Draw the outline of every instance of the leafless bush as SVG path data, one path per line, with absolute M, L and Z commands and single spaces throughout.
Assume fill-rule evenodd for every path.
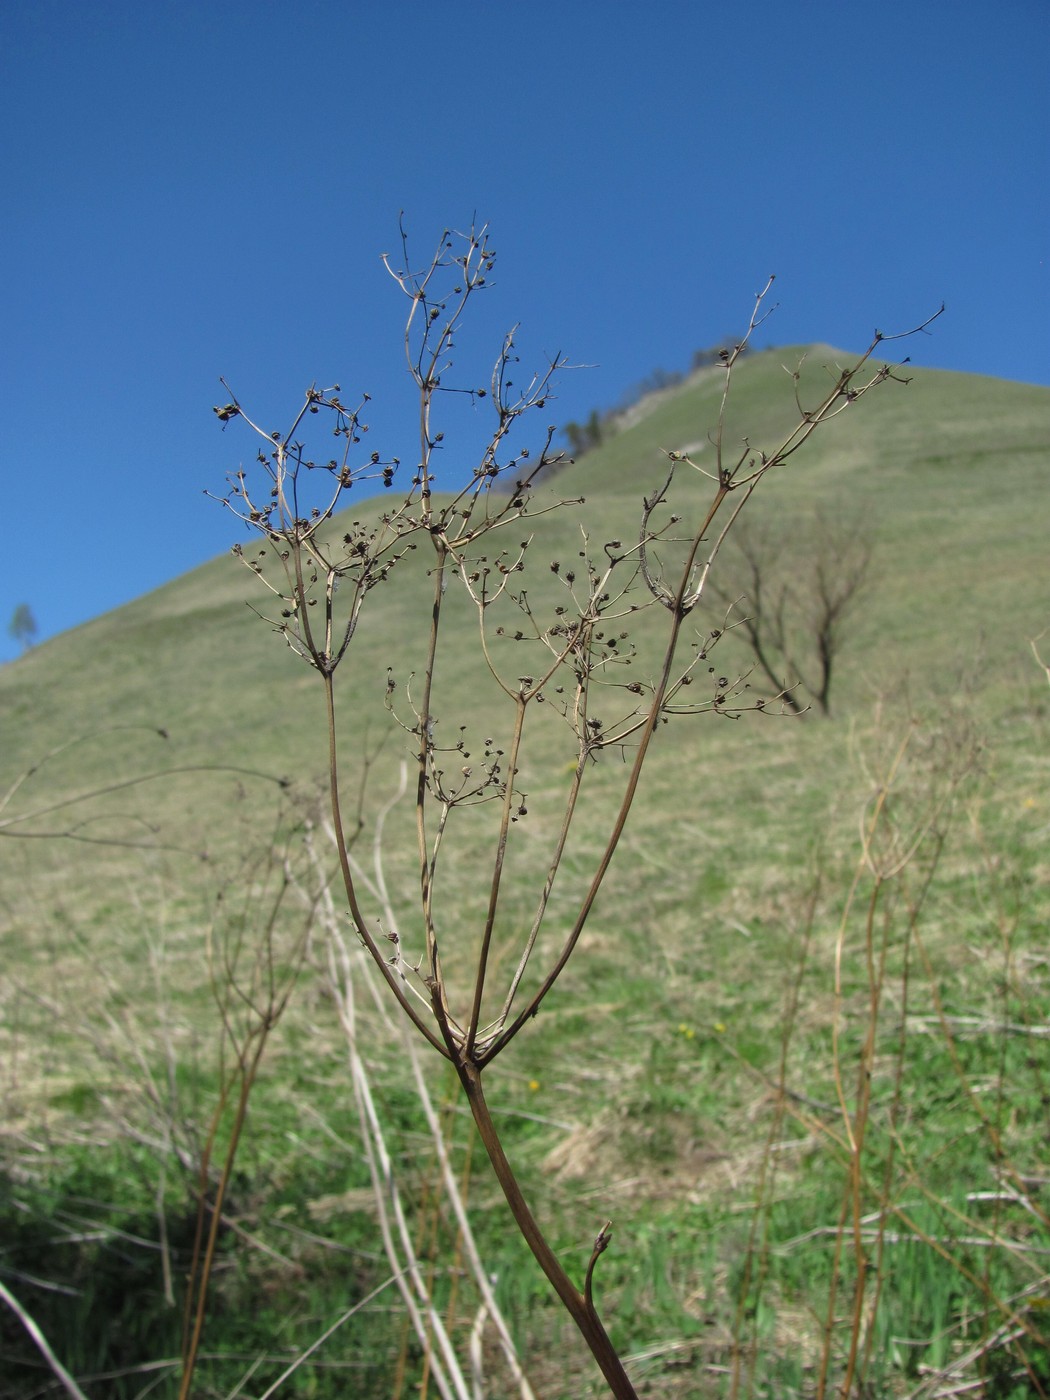
M 818 511 L 811 526 L 791 533 L 748 523 L 734 533 L 732 551 L 722 576 L 712 581 L 712 591 L 739 620 L 739 629 L 746 639 L 757 666 L 789 709 L 798 714 L 807 708 L 806 695 L 825 717 L 830 714 L 832 682 L 846 637 L 846 625 L 870 580 L 873 540 L 870 524 L 862 517 L 838 519 Z

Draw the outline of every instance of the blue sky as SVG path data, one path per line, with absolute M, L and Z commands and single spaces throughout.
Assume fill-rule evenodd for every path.
M 948 303 L 934 334 L 909 346 L 916 363 L 1050 384 L 1050 5 L 1044 0 L 886 0 L 872 7 L 811 0 L 663 0 L 470 5 L 312 0 L 276 3 L 25 0 L 0 6 L 0 192 L 3 235 L 0 474 L 5 526 L 0 581 L 0 660 L 17 654 L 6 627 L 17 603 L 31 605 L 43 639 L 140 595 L 229 547 L 233 520 L 202 494 L 255 449 L 214 421 L 221 373 L 264 420 L 282 423 L 314 380 L 372 394 L 370 446 L 411 459 L 411 407 L 401 351 L 402 303 L 378 256 L 395 248 L 402 209 L 416 252 L 427 255 L 443 227 L 488 221 L 499 256 L 495 285 L 474 320 L 465 354 L 485 360 L 516 321 L 527 363 L 558 351 L 590 367 L 562 376 L 552 422 L 611 405 L 655 368 L 686 369 L 693 351 L 740 331 L 766 275 L 776 271 L 779 309 L 763 341 L 863 347 L 874 328 L 901 330 Z

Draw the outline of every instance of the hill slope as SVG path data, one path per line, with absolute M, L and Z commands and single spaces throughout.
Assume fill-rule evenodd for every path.
M 993 686 L 1046 623 L 1044 578 L 1050 390 L 933 371 L 915 371 L 909 387 L 888 385 L 826 428 L 778 478 L 764 481 L 754 512 L 779 522 L 783 535 L 805 531 L 814 511 L 866 516 L 877 536 L 876 589 L 855 624 L 842 685 L 851 707 L 882 680 L 925 674 L 935 689 L 952 663 L 980 653 Z M 311 714 L 310 677 L 244 604 L 265 608 L 266 596 L 237 562 L 222 557 L 127 606 L 47 643 L 0 671 L 4 786 L 57 743 L 118 724 L 166 728 L 177 763 L 227 762 L 285 773 L 320 770 L 322 759 Z M 722 386 L 717 371 L 667 397 L 650 415 L 557 476 L 550 493 L 586 496 L 585 508 L 536 520 L 537 536 L 551 553 L 572 551 L 581 520 L 594 540 L 636 533 L 640 502 L 666 468 L 666 451 L 692 448 L 702 468 Z M 783 368 L 797 365 L 802 351 L 787 347 L 754 355 L 738 371 L 727 440 L 745 437 L 755 448 L 771 443 L 793 417 L 791 383 Z M 381 596 L 375 594 L 349 684 L 355 706 L 389 665 L 411 670 L 405 634 L 411 589 L 398 580 Z M 34 790 L 51 797 L 112 775 L 123 741 L 89 744 L 38 774 Z M 844 358 L 824 346 L 808 350 L 805 387 L 826 382 L 826 366 Z M 193 826 L 207 825 L 207 814 L 194 801 Z M 168 798 L 153 799 L 163 820 Z
M 816 814 L 849 777 L 848 733 L 896 694 L 937 710 L 971 696 L 980 725 L 997 733 L 1001 764 L 1030 762 L 1025 739 L 1015 752 L 1013 720 L 1040 707 L 1040 678 L 1027 644 L 1047 626 L 1045 524 L 1050 515 L 1046 444 L 1050 439 L 1050 390 L 953 374 L 917 371 L 908 387 L 888 383 L 827 426 L 779 475 L 766 479 L 748 511 L 786 547 L 808 548 L 814 515 L 867 521 L 876 538 L 872 586 L 848 627 L 836 679 L 834 724 L 750 715 L 731 725 L 709 716 L 678 724 L 672 748 L 657 747 L 629 833 L 641 852 L 673 847 L 683 758 L 704 775 L 705 806 L 730 802 L 731 820 L 717 823 L 710 861 L 735 867 L 734 889 L 765 885 L 770 859 L 794 864 L 807 840 L 803 810 Z M 326 772 L 322 699 L 314 675 L 246 605 L 265 609 L 267 596 L 241 563 L 223 557 L 116 611 L 44 645 L 0 671 L 3 791 L 30 765 L 40 765 L 9 803 L 8 817 L 163 769 L 169 776 L 20 823 L 18 831 L 69 833 L 63 842 L 7 840 L 9 869 L 26 871 L 17 903 L 75 898 L 82 924 L 96 923 L 92 910 L 112 908 L 114 888 L 134 887 L 148 847 L 191 858 L 179 874 L 180 902 L 205 899 L 217 876 L 199 856 L 234 858 L 252 829 L 256 840 L 268 829 L 278 779 L 312 790 Z M 582 525 L 595 551 L 604 540 L 637 538 L 641 500 L 666 474 L 666 451 L 689 448 L 701 469 L 713 452 L 707 440 L 717 417 L 722 379 L 715 373 L 697 377 L 620 435 L 556 475 L 539 501 L 582 496 L 586 504 L 535 516 L 533 597 L 542 597 L 547 559 L 571 562 L 580 552 Z M 343 744 L 344 783 L 356 791 L 367 749 L 382 746 L 368 767 L 371 802 L 380 802 L 411 743 L 383 709 L 388 671 L 403 685 L 420 672 L 430 608 L 421 554 L 372 595 L 339 680 L 339 703 L 349 720 Z M 457 593 L 446 614 L 438 712 L 450 738 L 460 723 L 478 740 L 506 721 L 477 645 L 474 609 Z M 727 441 L 746 437 L 753 450 L 774 444 L 796 416 L 789 374 L 804 352 L 787 347 L 743 361 L 732 399 Z M 540 850 L 556 814 L 573 748 L 566 731 L 550 725 L 536 736 L 522 779 L 534 808 L 529 827 Z M 817 396 L 840 355 L 825 346 L 806 351 L 801 396 Z M 731 631 L 719 645 L 718 668 L 732 678 L 753 665 L 749 651 Z M 702 500 L 706 479 L 687 470 L 682 508 Z M 609 762 L 595 795 L 595 823 L 616 782 Z M 513 672 L 518 654 L 504 637 L 495 660 Z M 719 627 L 725 608 L 712 600 L 702 625 Z M 42 764 L 43 757 L 72 739 L 82 740 Z M 740 829 L 752 837 L 741 852 Z
M 703 806 L 732 813 L 712 826 L 705 863 L 736 871 L 727 891 L 766 887 L 771 862 L 796 864 L 830 798 L 850 781 L 849 732 L 896 695 L 936 712 L 966 696 L 976 723 L 997 734 L 998 763 L 1025 767 L 1032 758 L 1014 720 L 1041 711 L 1040 678 L 1027 644 L 1047 626 L 1045 524 L 1050 515 L 1046 444 L 1050 439 L 1050 389 L 918 370 L 907 387 L 888 383 L 835 420 L 760 489 L 748 512 L 787 548 L 808 548 L 814 517 L 864 519 L 876 539 L 872 585 L 848 627 L 836 680 L 833 724 L 751 715 L 729 725 L 710 715 L 677 725 L 672 747 L 657 745 L 628 835 L 646 859 L 675 849 L 683 760 L 703 777 Z M 185 862 L 178 871 L 179 904 L 199 909 L 215 886 L 217 871 L 199 857 L 230 858 L 269 829 L 280 780 L 296 779 L 299 792 L 316 790 L 325 771 L 323 708 L 316 677 L 245 604 L 265 609 L 268 596 L 238 561 L 222 557 L 0 669 L 1 791 L 31 765 L 40 765 L 12 799 L 6 816 L 45 809 L 16 831 L 68 833 L 63 841 L 6 841 L 7 868 L 24 873 L 10 912 L 31 921 L 35 908 L 74 898 L 84 927 L 113 906 L 114 890 L 134 888 L 150 848 Z M 666 475 L 666 452 L 690 448 L 699 467 L 706 464 L 722 388 L 718 372 L 696 377 L 626 431 L 556 475 L 538 502 L 581 496 L 585 504 L 535 516 L 533 597 L 542 597 L 547 560 L 571 562 L 580 552 L 582 526 L 596 552 L 604 540 L 637 538 L 641 500 Z M 368 750 L 369 803 L 380 803 L 411 743 L 383 708 L 388 670 L 403 684 L 420 674 L 429 613 L 426 561 L 418 554 L 370 597 L 349 658 L 339 673 L 345 785 L 356 792 Z M 507 743 L 506 722 L 477 645 L 474 609 L 457 593 L 446 612 L 438 713 L 445 728 Z M 785 347 L 744 360 L 734 387 L 727 440 L 771 447 L 795 419 L 790 370 L 804 358 L 802 349 Z M 550 835 L 574 749 L 566 730 L 550 724 L 536 736 L 521 780 L 531 797 L 530 840 L 536 860 Z M 807 351 L 800 395 L 816 397 L 841 355 L 825 346 Z M 719 643 L 718 669 L 733 678 L 753 665 L 747 647 L 731 632 Z M 160 771 L 168 777 L 50 812 L 56 801 Z M 584 820 L 599 829 L 618 775 L 608 760 Z M 708 482 L 688 470 L 680 504 L 701 503 Z M 513 672 L 519 655 L 504 636 L 495 660 Z M 720 627 L 725 606 L 711 602 L 702 625 Z M 482 815 L 463 844 L 488 843 Z M 415 845 L 405 825 L 406 880 Z M 347 517 L 375 510 L 367 500 Z M 618 896 L 645 901 L 639 889 Z

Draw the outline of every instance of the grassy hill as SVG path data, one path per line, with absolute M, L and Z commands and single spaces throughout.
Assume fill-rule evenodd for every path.
M 966 1374 L 1003 1374 L 1000 1396 L 1045 1374 L 1037 1301 L 1049 1242 L 1045 1175 L 1047 963 L 1047 685 L 1028 644 L 1047 627 L 1048 389 L 919 369 L 853 406 L 759 488 L 752 511 L 759 525 L 804 560 L 815 518 L 865 520 L 875 542 L 870 584 L 846 631 L 830 718 L 684 716 L 658 735 L 619 855 L 573 962 L 539 1017 L 494 1069 L 492 1092 L 539 1212 L 581 1272 L 597 1228 L 614 1214 L 617 1244 L 599 1269 L 605 1315 L 650 1395 L 719 1395 L 736 1366 L 741 1393 L 814 1394 L 831 1277 L 848 1311 L 857 1270 L 829 1263 L 841 1220 L 863 1215 L 885 1297 L 870 1333 L 872 1394 L 920 1394 L 921 1379 L 988 1342 Z M 9 1270 L 39 1279 L 23 1221 L 64 1221 L 68 1240 L 46 1263 L 77 1274 L 77 1322 L 65 1329 L 84 1373 L 171 1352 L 169 1309 L 157 1304 L 138 1344 L 92 1353 L 104 1316 L 128 1334 L 129 1291 L 72 1244 L 72 1219 L 118 1220 L 127 1234 L 156 1234 L 161 1165 L 173 1203 L 171 1238 L 188 1218 L 187 1184 L 170 1152 L 175 1119 L 190 1158 L 216 1098 L 218 1025 L 206 949 L 267 921 L 267 850 L 293 851 L 324 782 L 323 704 L 317 679 L 249 609 L 266 598 L 242 564 L 223 557 L 0 668 L 0 790 L 9 796 L 0 887 Z M 345 1046 L 325 984 L 320 934 L 267 1054 L 234 1191 L 210 1395 L 233 1389 L 237 1355 L 308 1344 L 341 1309 L 385 1277 L 372 1209 L 324 1205 L 368 1185 L 345 1075 Z M 722 379 L 701 373 L 545 485 L 540 499 L 586 498 L 530 523 L 538 606 L 581 546 L 637 537 L 639 509 L 678 450 L 707 465 Z M 410 744 L 383 707 L 389 668 L 404 720 L 430 614 L 421 554 L 374 593 L 338 683 L 347 802 L 360 805 L 367 840 Z M 599 1394 L 579 1352 L 508 1224 L 478 1153 L 470 1193 L 501 1294 L 540 1395 Z M 511 950 L 544 870 L 575 752 L 562 724 L 540 722 L 519 776 L 530 808 L 516 836 L 501 927 Z M 451 596 L 438 694 L 443 732 L 506 743 L 505 721 L 476 645 L 473 609 Z M 442 921 L 452 985 L 465 988 L 484 914 L 491 810 L 479 808 L 450 839 Z M 432 1166 L 384 1019 L 372 1009 L 375 1080 L 410 1197 L 451 1249 L 455 1230 L 431 1199 Z M 751 355 L 738 369 L 727 440 L 770 446 L 796 418 L 790 375 L 804 352 L 790 347 Z M 358 1394 L 392 1395 L 401 1339 L 392 1294 L 357 1320 L 325 1358 L 353 1370 Z M 596 768 L 552 900 L 553 926 L 570 919 L 625 768 L 610 752 Z M 1003 1192 L 1006 1164 L 1033 1194 L 1006 1251 L 958 1244 L 986 1228 L 976 1194 Z M 405 803 L 391 813 L 383 850 L 403 933 L 413 933 L 413 814 Z M 432 1083 L 460 1158 L 471 1141 L 447 1067 L 431 1062 Z M 860 1121 L 859 1063 L 877 1084 L 867 1157 L 852 1155 L 847 1124 Z M 857 835 L 884 795 L 893 753 L 912 736 L 866 864 Z M 842 353 L 820 345 L 806 351 L 801 396 L 817 395 Z M 732 630 L 711 657 L 726 677 L 747 676 L 752 658 Z M 289 1394 L 335 1394 L 329 1372 L 303 1369 Z M 872 1245 L 872 1210 L 886 1205 L 892 1228 Z M 23 1283 L 32 1311 L 48 1316 L 48 1292 Z M 990 1343 L 1007 1323 L 1032 1345 Z M 496 660 L 513 674 L 517 652 L 505 637 Z M 8 1356 L 25 1352 L 16 1328 L 2 1333 Z M 707 483 L 694 473 L 684 506 L 697 504 Z M 135 1255 L 150 1297 L 161 1285 Z M 635 665 L 651 665 L 643 629 Z M 712 601 L 703 626 L 725 621 Z

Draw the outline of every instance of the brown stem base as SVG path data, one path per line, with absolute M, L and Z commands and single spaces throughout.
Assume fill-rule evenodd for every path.
M 610 1393 L 618 1400 L 638 1400 L 637 1394 L 609 1337 L 593 1305 L 590 1286 L 592 1269 L 588 1271 L 588 1286 L 585 1294 L 573 1284 L 548 1243 L 526 1202 L 506 1156 L 486 1102 L 481 1083 L 481 1071 L 470 1063 L 457 1067 L 481 1139 L 519 1230 L 562 1303 L 576 1324 L 610 1388 Z M 606 1228 L 600 1237 L 601 1245 L 596 1244 L 596 1253 L 600 1251 L 608 1237 Z

